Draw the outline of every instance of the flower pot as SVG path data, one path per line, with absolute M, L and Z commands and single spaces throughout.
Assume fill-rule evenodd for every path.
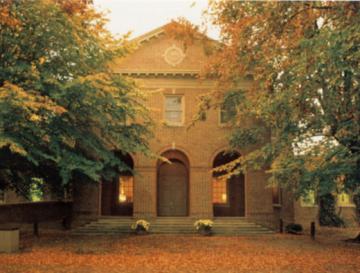
M 199 231 L 200 234 L 204 236 L 211 236 L 212 234 L 212 229 L 208 227 L 203 227 L 205 228 L 201 228 Z
M 17 228 L 3 228 L 5 229 L 0 229 L 0 252 L 5 252 L 9 253 L 18 251 L 19 249 L 19 229 Z
M 143 228 L 142 227 L 140 228 L 135 229 L 136 236 L 137 235 L 144 235 L 148 234 L 148 231 L 147 231 Z

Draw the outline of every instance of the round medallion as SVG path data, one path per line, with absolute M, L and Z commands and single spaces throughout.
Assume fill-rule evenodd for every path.
M 185 56 L 185 55 L 182 50 L 178 47 L 174 45 L 172 45 L 172 46 L 166 49 L 163 55 L 164 58 L 167 63 L 173 66 L 175 66 L 181 63 L 183 60 Z

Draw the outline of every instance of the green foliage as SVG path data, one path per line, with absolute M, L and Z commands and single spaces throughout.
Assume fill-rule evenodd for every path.
M 356 216 L 359 223 L 360 223 L 360 193 L 356 194 L 353 197 L 353 201 L 356 207 Z
M 247 147 L 251 145 L 253 145 L 260 142 L 264 140 L 264 128 L 260 127 L 254 127 L 250 128 L 243 128 L 245 129 L 239 128 L 234 130 L 232 135 L 230 137 L 230 145 L 234 147 Z
M 359 3 L 351 2 L 264 2 L 212 1 L 211 8 L 212 21 L 222 29 L 223 44 L 211 60 L 211 73 L 219 76 L 222 97 L 218 96 L 229 105 L 231 100 L 236 106 L 237 112 L 232 121 L 233 129 L 229 144 L 235 149 L 241 149 L 252 144 L 253 150 L 242 156 L 240 167 L 244 172 L 248 169 L 263 167 L 268 168 L 271 175 L 270 183 L 281 184 L 295 190 L 298 197 L 310 190 L 315 190 L 321 195 L 333 192 L 341 185 L 345 190 L 357 192 L 360 187 L 360 87 L 359 53 L 360 37 L 360 12 Z M 227 90 L 236 88 L 249 74 L 253 76 L 254 82 L 250 88 L 242 91 L 242 100 L 226 95 Z M 266 135 L 270 130 L 272 135 Z
M 291 223 L 287 225 L 285 229 L 287 233 L 294 234 L 301 234 L 303 230 L 303 229 L 302 225 L 294 223 Z
M 132 82 L 112 73 L 108 65 L 113 59 L 124 55 L 128 51 L 121 40 L 114 39 L 104 27 L 105 18 L 82 1 L 58 1 L 39 0 L 35 1 L 7 1 L 0 8 L 0 14 L 8 14 L 0 18 L 0 188 L 12 187 L 26 197 L 32 183 L 31 177 L 42 178 L 51 190 L 61 193 L 74 181 L 74 176 L 85 177 L 91 181 L 98 181 L 103 176 L 112 177 L 117 171 L 129 169 L 113 151 L 120 151 L 124 154 L 137 152 L 150 154 L 147 143 L 150 133 L 151 122 L 142 102 L 145 98 Z
M 31 201 L 42 201 L 44 196 L 44 183 L 43 179 L 34 177 L 34 178 L 30 179 L 32 180 L 31 186 L 30 184 L 28 199 Z
M 335 208 L 336 203 L 336 199 L 332 193 L 321 196 L 320 197 L 319 222 L 321 226 L 326 226 L 342 227 L 346 224 L 344 222 L 339 216 L 336 212 L 336 206 Z

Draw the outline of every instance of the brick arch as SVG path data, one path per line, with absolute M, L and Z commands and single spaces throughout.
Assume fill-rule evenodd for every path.
M 227 146 L 223 146 L 217 149 L 212 153 L 208 162 L 208 166 L 209 168 L 213 168 L 213 163 L 216 157 L 221 153 L 227 151 L 229 151 L 229 147 Z M 233 151 L 241 155 L 245 154 L 239 149 L 234 149 Z
M 162 156 L 164 155 L 162 154 L 172 151 L 177 151 L 181 153 L 186 157 L 186 161 L 188 162 L 188 167 L 192 166 L 191 161 L 192 156 L 190 152 L 189 152 L 184 148 L 182 146 L 178 146 L 177 144 L 176 148 L 174 148 L 170 145 L 166 146 L 161 149 L 156 153 Z M 159 161 L 159 160 L 158 159 L 156 163 L 156 167 L 159 165 L 157 165 Z
M 135 168 L 135 162 L 134 157 L 133 155 L 129 153 L 123 154 L 119 151 L 115 151 L 115 153 L 116 157 L 124 162 L 130 169 L 134 170 Z

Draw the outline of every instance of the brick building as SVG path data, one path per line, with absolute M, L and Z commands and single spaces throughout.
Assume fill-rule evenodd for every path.
M 232 178 L 228 181 L 213 177 L 212 168 L 235 158 L 248 151 L 246 147 L 240 151 L 230 154 L 223 153 L 228 147 L 227 137 L 230 129 L 226 126 L 226 112 L 214 109 L 208 112 L 205 119 L 188 128 L 198 109 L 198 96 L 216 88 L 215 80 L 199 80 L 198 75 L 206 60 L 203 44 L 199 42 L 189 45 L 185 49 L 182 41 L 176 40 L 164 34 L 164 28 L 159 28 L 136 39 L 139 45 L 138 49 L 126 58 L 113 64 L 114 72 L 134 78 L 142 89 L 149 94 L 147 103 L 154 121 L 156 121 L 155 136 L 150 143 L 151 149 L 158 154 L 167 158 L 172 164 L 140 155 L 129 155 L 127 160 L 130 166 L 134 167 L 136 177 L 121 176 L 115 184 L 103 182 L 102 187 L 87 189 L 86 197 L 79 204 L 79 213 L 96 213 L 104 215 L 132 215 L 137 218 L 145 218 L 161 216 L 187 216 L 197 218 L 217 216 L 244 216 L 262 221 L 273 221 L 272 190 L 266 187 L 266 175 L 264 171 L 251 172 Z M 248 88 L 252 81 L 244 79 L 240 84 L 240 88 Z
M 150 146 L 153 151 L 167 158 L 172 164 L 153 159 L 140 155 L 128 155 L 128 165 L 134 168 L 136 176 L 122 175 L 114 182 L 91 187 L 85 186 L 77 190 L 74 201 L 75 209 L 79 215 L 130 215 L 136 218 L 151 218 L 165 216 L 181 216 L 195 218 L 208 218 L 220 216 L 241 217 L 275 228 L 281 216 L 285 222 L 297 222 L 306 224 L 317 219 L 317 207 L 313 204 L 293 200 L 292 196 L 267 186 L 267 175 L 264 170 L 250 172 L 227 180 L 218 178 L 212 174 L 211 169 L 249 152 L 250 147 L 243 147 L 230 155 L 224 153 L 228 148 L 228 139 L 229 129 L 226 125 L 226 113 L 220 109 L 213 109 L 208 112 L 205 119 L 188 128 L 188 126 L 197 112 L 198 96 L 216 88 L 215 80 L 201 80 L 197 77 L 207 58 L 202 44 L 196 41 L 185 48 L 183 42 L 172 38 L 165 34 L 165 27 L 161 27 L 137 38 L 138 49 L 126 58 L 113 64 L 114 72 L 134 78 L 142 89 L 149 94 L 147 103 L 153 119 L 157 122 L 155 130 L 155 139 L 151 140 Z M 245 78 L 239 84 L 239 88 L 248 88 L 253 83 Z M 353 208 L 344 208 L 345 217 L 353 214 Z
M 286 222 L 296 222 L 305 225 L 316 220 L 318 211 L 314 200 L 302 201 L 295 201 L 289 193 L 268 187 L 266 170 L 254 171 L 228 179 L 220 179 L 211 172 L 212 168 L 227 162 L 247 153 L 252 148 L 244 147 L 233 153 L 224 153 L 228 148 L 227 137 L 230 131 L 226 125 L 227 117 L 226 112 L 221 109 L 211 109 L 204 119 L 197 122 L 193 127 L 188 127 L 197 112 L 198 96 L 216 89 L 216 82 L 212 80 L 199 80 L 198 75 L 207 58 L 202 44 L 196 41 L 185 48 L 182 42 L 166 35 L 163 26 L 135 39 L 139 46 L 135 51 L 124 59 L 115 61 L 112 67 L 115 72 L 135 79 L 140 87 L 148 94 L 147 106 L 151 111 L 152 119 L 156 121 L 155 138 L 150 141 L 150 148 L 156 153 L 168 159 L 172 164 L 138 154 L 128 155 L 125 159 L 128 165 L 134 169 L 134 175 L 127 173 L 120 174 L 115 181 L 99 183 L 95 185 L 81 184 L 76 187 L 73 194 L 74 201 L 73 210 L 79 218 L 96 218 L 100 216 L 130 216 L 148 219 L 167 216 L 178 216 L 191 218 L 234 217 L 242 217 L 270 227 L 276 227 L 281 217 Z M 351 221 L 354 214 L 353 204 L 344 202 L 339 205 L 344 217 Z M 251 80 L 244 78 L 239 84 L 240 88 L 246 89 L 252 84 Z

